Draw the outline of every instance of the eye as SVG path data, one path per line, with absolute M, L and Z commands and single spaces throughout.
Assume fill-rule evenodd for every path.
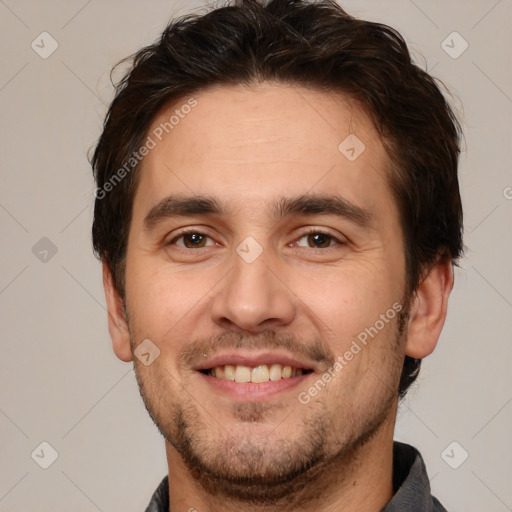
M 311 231 L 301 236 L 295 244 L 300 247 L 306 247 L 322 249 L 341 243 L 338 239 L 327 233 L 318 230 L 316 231 Z
M 174 244 L 178 246 L 186 249 L 190 249 L 201 248 L 214 245 L 213 240 L 206 235 L 198 232 L 191 231 L 182 233 L 170 241 L 169 246 Z

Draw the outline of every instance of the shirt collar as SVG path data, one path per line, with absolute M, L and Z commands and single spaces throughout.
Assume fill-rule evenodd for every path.
M 426 512 L 446 512 L 446 510 L 431 493 L 430 484 L 427 474 L 425 464 L 421 455 L 417 449 L 407 444 L 394 441 L 393 450 L 393 482 L 394 494 L 392 498 L 381 512 L 400 512 L 412 510 Z

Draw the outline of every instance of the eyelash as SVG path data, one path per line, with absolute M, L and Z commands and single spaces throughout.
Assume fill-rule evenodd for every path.
M 335 245 L 345 245 L 345 242 L 341 241 L 337 238 L 325 230 L 312 228 L 302 233 L 298 239 L 290 245 L 294 245 L 300 240 L 305 237 L 312 235 L 319 234 L 327 236 L 336 243 L 334 245 L 330 245 L 325 248 L 316 248 L 319 249 L 327 249 L 332 247 Z M 201 235 L 213 239 L 205 234 L 197 230 L 193 229 L 188 229 L 183 231 L 176 236 L 165 245 L 174 245 L 178 240 L 187 235 L 194 234 Z M 179 247 L 182 249 L 187 250 L 195 250 L 195 249 L 183 247 Z M 315 247 L 310 247 L 311 249 L 315 249 Z M 205 247 L 199 247 L 200 249 Z
M 327 249 L 333 247 L 334 247 L 334 245 L 339 245 L 341 246 L 346 244 L 327 231 L 320 229 L 311 228 L 305 232 L 301 234 L 301 236 L 297 239 L 299 240 L 305 237 L 312 235 L 319 234 L 327 236 L 333 241 L 336 242 L 336 243 L 325 248 L 316 248 L 319 249 Z M 313 249 L 316 247 L 310 247 Z
M 211 239 L 212 238 L 196 229 L 187 229 L 183 231 L 182 231 L 166 244 L 167 245 L 173 245 L 177 242 L 176 241 L 187 235 L 194 234 L 195 234 L 207 237 Z M 190 248 L 188 248 L 184 247 L 186 248 L 181 248 L 187 250 Z

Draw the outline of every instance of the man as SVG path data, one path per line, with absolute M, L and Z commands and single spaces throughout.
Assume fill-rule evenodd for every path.
M 148 412 L 164 437 L 169 471 L 151 500 L 148 511 L 314 510 L 319 511 L 445 511 L 431 493 L 423 460 L 414 447 L 392 441 L 398 403 L 418 374 L 420 361 L 434 350 L 444 322 L 453 279 L 452 267 L 462 252 L 462 215 L 457 176 L 460 128 L 435 81 L 412 63 L 404 40 L 389 27 L 351 18 L 334 1 L 240 0 L 204 14 L 173 20 L 157 43 L 136 53 L 131 70 L 119 84 L 92 161 L 97 183 L 93 236 L 95 249 L 102 262 L 111 337 L 116 355 L 125 362 L 133 360 L 140 391 Z

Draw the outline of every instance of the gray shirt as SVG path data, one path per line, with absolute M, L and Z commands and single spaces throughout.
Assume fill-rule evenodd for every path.
M 447 512 L 437 499 L 431 495 L 430 485 L 423 459 L 417 449 L 409 445 L 394 441 L 393 478 L 394 496 L 380 512 Z M 169 498 L 168 475 L 162 481 L 153 496 L 145 512 L 169 512 Z

